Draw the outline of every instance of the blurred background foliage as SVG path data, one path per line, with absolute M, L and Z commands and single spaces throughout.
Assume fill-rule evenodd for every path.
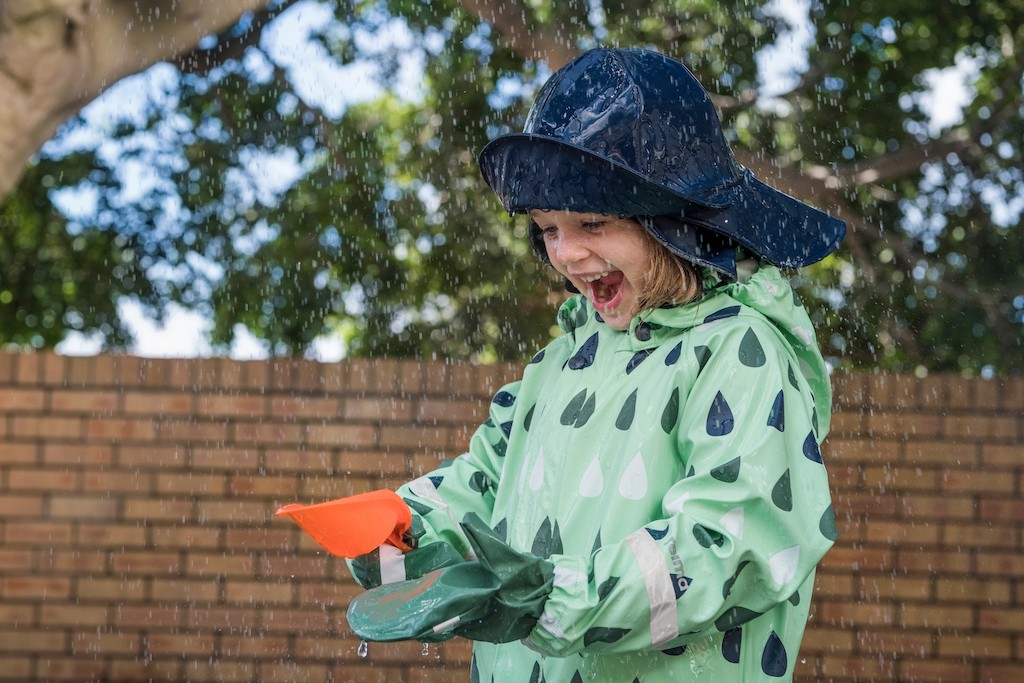
M 256 27 L 251 16 L 223 36 L 211 36 L 186 61 L 151 68 L 127 111 L 119 112 L 116 89 L 71 121 L 35 158 L 17 189 L 0 202 L 0 343 L 50 349 L 72 332 L 98 336 L 107 349 L 131 347 L 121 304 L 133 300 L 158 321 L 173 303 L 210 317 L 213 348 L 226 352 L 243 326 L 274 354 L 309 354 L 315 339 L 333 335 L 349 355 L 504 360 L 527 358 L 550 337 L 561 286 L 528 248 L 525 220 L 505 216 L 480 178 L 475 155 L 495 135 L 519 129 L 536 88 L 566 57 L 598 45 L 652 47 L 685 61 L 713 94 L 738 157 L 767 181 L 849 221 L 849 238 L 838 253 L 794 276 L 835 366 L 1009 375 L 1024 372 L 1024 211 L 1022 69 L 1024 0 L 850 0 L 844 3 L 594 0 L 585 3 L 392 0 L 276 2 L 268 20 Z M 352 78 L 311 80 L 312 64 L 287 60 L 289 42 L 309 40 L 318 56 Z M 274 31 L 302 11 L 324 17 L 307 36 Z M 961 100 L 935 102 L 943 78 L 963 83 Z

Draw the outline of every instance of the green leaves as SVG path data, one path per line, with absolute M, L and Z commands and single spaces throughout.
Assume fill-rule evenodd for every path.
M 762 179 L 802 195 L 852 223 L 844 249 L 800 274 L 798 284 L 827 355 L 840 364 L 901 370 L 1020 373 L 1024 356 L 1024 245 L 1018 196 L 1024 183 L 1018 59 L 1024 48 L 1024 6 L 1020 1 L 811 3 L 807 53 L 793 42 L 770 54 L 761 52 L 792 28 L 764 5 L 704 0 L 621 0 L 591 14 L 579 3 L 510 2 L 532 47 L 452 0 L 329 3 L 336 22 L 316 29 L 314 39 L 335 67 L 359 69 L 355 62 L 371 62 L 376 96 L 354 105 L 331 82 L 314 82 L 258 45 L 201 73 L 177 73 L 165 64 L 150 74 L 155 85 L 93 127 L 74 120 L 27 172 L 19 189 L 0 204 L 0 342 L 52 348 L 70 330 L 99 333 L 112 348 L 131 344 L 116 302 L 133 297 L 157 317 L 173 302 L 211 316 L 214 347 L 228 347 L 242 325 L 277 354 L 302 354 L 319 335 L 340 334 L 350 354 L 526 360 L 550 337 L 553 312 L 549 297 L 560 285 L 529 249 L 525 219 L 504 216 L 481 179 L 474 157 L 490 138 L 521 127 L 532 96 L 548 71 L 527 49 L 553 56 L 598 45 L 649 45 L 684 60 L 713 94 L 739 158 L 771 168 Z M 936 98 L 929 92 L 935 77 L 963 74 L 965 106 L 941 121 L 930 119 L 931 103 L 952 104 L 957 98 Z M 423 64 L 422 74 L 399 88 L 405 58 Z M 383 36 L 399 27 L 403 43 L 374 40 L 372 51 L 354 36 Z M 743 361 L 758 365 L 762 358 L 756 338 L 744 346 Z M 59 197 L 86 198 L 72 211 Z

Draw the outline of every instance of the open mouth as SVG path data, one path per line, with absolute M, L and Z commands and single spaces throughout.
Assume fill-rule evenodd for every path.
M 621 303 L 624 274 L 620 271 L 613 271 L 587 282 L 588 298 L 596 309 L 602 312 L 615 309 Z

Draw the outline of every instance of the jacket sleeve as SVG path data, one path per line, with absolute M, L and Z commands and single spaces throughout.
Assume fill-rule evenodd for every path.
M 445 540 L 466 558 L 472 554 L 459 524 L 468 512 L 474 512 L 485 520 L 491 520 L 496 488 L 499 484 L 507 441 L 515 415 L 516 403 L 520 382 L 515 382 L 501 388 L 492 399 L 489 409 L 489 418 L 474 432 L 467 452 L 443 464 L 439 468 L 400 487 L 398 493 L 422 521 L 425 533 L 419 540 L 419 545 Z
M 526 643 L 538 651 L 559 657 L 578 652 L 631 652 L 671 648 L 734 628 L 794 597 L 836 537 L 825 471 L 820 459 L 812 397 L 787 348 L 768 324 L 727 325 L 709 346 L 711 355 L 687 393 L 681 382 L 674 390 L 680 393 L 673 443 L 678 452 L 661 456 L 679 458 L 679 478 L 661 499 L 661 515 L 617 543 L 602 546 L 590 556 L 552 555 L 556 580 L 541 617 Z

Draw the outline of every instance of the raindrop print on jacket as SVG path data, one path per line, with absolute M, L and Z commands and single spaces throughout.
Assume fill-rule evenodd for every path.
M 427 529 L 421 543 L 445 540 L 466 556 L 470 550 L 457 522 L 474 511 L 515 549 L 544 557 L 554 565 L 554 585 L 535 628 L 521 643 L 475 643 L 470 680 L 483 683 L 546 683 L 790 680 L 811 601 L 815 567 L 837 536 L 820 445 L 829 428 L 831 390 L 808 317 L 777 268 L 764 264 L 748 278 L 712 289 L 699 301 L 638 316 L 624 332 L 606 327 L 582 295 L 567 300 L 557 316 L 564 333 L 535 356 L 519 381 L 502 388 L 491 402 L 489 419 L 474 434 L 468 452 L 398 490 Z

